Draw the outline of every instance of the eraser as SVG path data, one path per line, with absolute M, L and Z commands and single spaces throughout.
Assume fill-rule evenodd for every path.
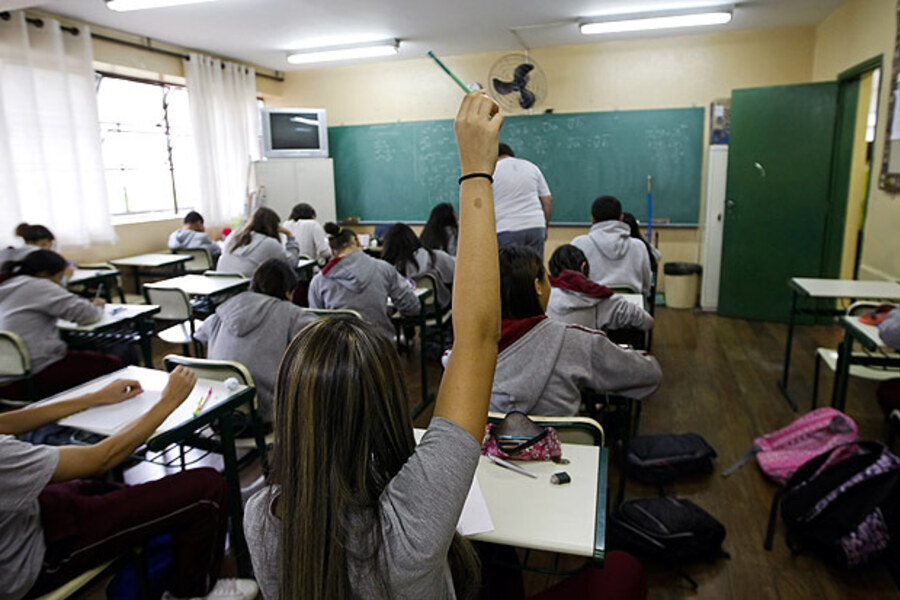
M 228 377 L 230 378 L 225 379 L 224 384 L 227 390 L 232 391 L 236 390 L 239 386 L 239 383 L 237 379 L 233 377 Z
M 561 485 L 566 484 L 571 482 L 571 478 L 569 474 L 563 471 L 564 472 L 560 472 L 552 474 L 550 478 L 550 482 L 555 485 Z

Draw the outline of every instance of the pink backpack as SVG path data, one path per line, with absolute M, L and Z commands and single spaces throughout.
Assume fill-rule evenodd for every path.
M 755 439 L 751 451 L 722 473 L 723 478 L 731 475 L 755 456 L 762 471 L 775 482 L 783 486 L 795 471 L 812 458 L 835 447 L 858 439 L 857 426 L 851 418 L 838 410 L 828 407 L 815 410 L 797 419 L 785 427 Z M 854 454 L 855 448 L 846 446 L 831 454 L 826 467 L 841 461 Z

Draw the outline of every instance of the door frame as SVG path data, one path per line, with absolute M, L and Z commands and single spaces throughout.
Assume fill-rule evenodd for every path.
M 821 272 L 820 276 L 827 278 L 839 278 L 847 214 L 850 179 L 850 162 L 852 157 L 855 125 L 855 115 L 858 98 L 858 92 L 853 99 L 850 122 L 847 122 L 848 114 L 844 92 L 851 86 L 858 86 L 863 75 L 878 69 L 882 70 L 877 92 L 879 100 L 883 78 L 883 54 L 879 54 L 838 74 L 838 103 L 834 128 L 834 144 L 827 202 L 827 216 L 822 249 Z M 874 167 L 870 172 L 864 203 L 864 219 L 875 171 Z M 857 257 L 861 250 L 863 242 L 861 233 L 857 242 Z M 858 259 L 854 271 L 854 279 L 858 273 Z

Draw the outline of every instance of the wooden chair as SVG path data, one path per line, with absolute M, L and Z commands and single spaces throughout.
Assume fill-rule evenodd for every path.
M 199 274 L 203 273 L 208 270 L 214 269 L 216 265 L 212 258 L 210 251 L 206 248 L 200 248 L 196 249 L 184 249 L 172 250 L 173 254 L 192 256 L 191 260 L 184 263 L 184 269 L 186 273 Z
M 236 361 L 204 359 L 170 354 L 164 357 L 164 369 L 170 373 L 177 366 L 184 366 L 189 368 L 200 378 L 223 381 L 233 376 L 240 384 L 248 386 L 254 386 L 252 375 L 247 367 Z M 268 476 L 269 468 L 267 457 L 267 451 L 274 443 L 274 433 L 266 434 L 264 426 L 258 412 L 258 396 L 254 396 L 253 408 L 249 411 L 243 407 L 237 411 L 244 415 L 250 420 L 254 434 L 254 438 L 240 437 L 235 438 L 235 448 L 239 450 L 246 450 L 251 451 L 238 464 L 244 463 L 253 456 L 252 451 L 259 450 L 262 468 L 264 476 Z M 214 445 L 203 444 L 199 447 L 215 452 L 218 447 Z
M 838 358 L 838 349 L 819 347 L 816 351 L 816 357 L 814 371 L 814 378 L 811 405 L 811 409 L 816 409 L 817 401 L 821 368 L 823 363 L 833 374 L 836 370 Z M 859 364 L 851 364 L 849 368 L 850 377 L 856 377 L 873 381 L 883 381 L 900 377 L 900 370 L 889 367 L 868 366 Z M 852 303 L 846 310 L 846 316 L 856 316 L 872 310 L 881 304 L 865 301 Z M 853 355 L 859 357 L 871 356 L 870 352 L 858 352 Z
M 181 345 L 184 354 L 190 354 L 189 348 L 193 344 L 195 353 L 198 357 L 201 353 L 199 343 L 194 340 L 194 334 L 203 322 L 198 319 L 194 319 L 192 305 L 186 293 L 179 289 L 153 288 L 147 287 L 145 291 L 148 303 L 160 306 L 160 311 L 152 316 L 155 320 L 166 322 L 176 321 L 176 324 L 156 333 L 157 337 L 168 343 Z
M 31 368 L 31 359 L 26 345 L 18 334 L 8 331 L 0 331 L 0 376 L 15 378 L 26 381 L 27 391 L 27 398 L 29 402 L 37 400 L 37 392 Z M 0 387 L 0 397 L 4 393 Z M 22 403 L 6 401 L 18 405 Z

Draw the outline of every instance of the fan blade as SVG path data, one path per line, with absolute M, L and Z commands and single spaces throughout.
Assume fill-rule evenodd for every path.
M 536 95 L 526 88 L 519 89 L 520 94 L 519 105 L 524 109 L 528 109 L 532 107 L 536 101 Z
M 494 78 L 492 84 L 496 92 L 502 95 L 506 95 L 518 90 L 518 87 L 512 82 L 506 82 L 496 78 Z
M 520 64 L 515 70 L 513 79 L 520 89 L 525 87 L 529 80 L 529 73 L 534 69 L 534 65 L 525 63 L 526 64 Z

